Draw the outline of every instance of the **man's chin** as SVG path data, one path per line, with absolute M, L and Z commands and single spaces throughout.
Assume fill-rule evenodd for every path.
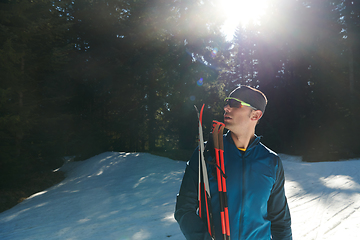
M 232 121 L 228 121 L 224 120 L 225 128 L 228 128 L 226 129 L 231 130 L 231 126 L 234 125 L 230 122 Z

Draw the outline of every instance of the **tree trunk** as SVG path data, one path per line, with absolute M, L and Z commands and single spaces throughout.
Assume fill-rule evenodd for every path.
M 155 150 L 156 135 L 155 131 L 156 123 L 155 115 L 156 117 L 156 90 L 155 85 L 152 81 L 154 80 L 152 79 L 149 84 L 148 99 L 148 132 L 149 146 L 149 150 L 151 151 Z
M 353 53 L 351 45 L 349 48 L 349 86 L 350 94 L 352 95 L 354 91 L 354 70 Z
M 24 124 L 20 123 L 17 129 L 15 139 L 16 137 L 16 155 L 17 157 L 20 156 L 21 152 L 21 147 L 24 134 L 22 127 L 22 125 Z M 20 121 L 22 121 L 23 103 L 23 92 L 22 87 L 20 84 L 20 89 L 18 92 L 19 100 L 19 104 L 18 113 L 20 117 Z M 24 80 L 24 65 L 25 65 L 24 61 L 24 57 L 22 57 L 21 60 L 21 76 L 23 79 L 21 80 Z

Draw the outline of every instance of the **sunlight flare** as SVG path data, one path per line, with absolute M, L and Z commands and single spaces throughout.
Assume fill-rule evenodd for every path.
M 222 15 L 223 13 L 227 18 L 222 28 L 222 30 L 228 39 L 232 39 L 234 31 L 238 26 L 247 27 L 251 23 L 256 24 L 260 24 L 261 18 L 266 12 L 268 8 L 269 4 L 269 0 L 221 0 L 220 3 Z

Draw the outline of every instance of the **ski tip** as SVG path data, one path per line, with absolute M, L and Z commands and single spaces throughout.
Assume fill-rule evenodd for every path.
M 196 105 L 194 105 L 194 107 L 198 113 L 198 109 Z
M 202 123 L 203 112 L 205 104 L 203 104 L 201 110 L 200 111 L 200 115 L 199 120 L 202 125 Z

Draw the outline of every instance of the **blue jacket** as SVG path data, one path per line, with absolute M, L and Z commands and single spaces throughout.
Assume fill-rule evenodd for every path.
M 237 149 L 232 139 L 231 134 L 227 133 L 224 137 L 224 156 L 228 203 L 231 239 L 252 240 L 291 240 L 292 238 L 290 214 L 284 190 L 284 172 L 282 163 L 278 155 L 260 143 L 260 137 L 256 137 L 244 153 Z M 175 214 L 175 218 L 178 222 L 183 233 L 188 240 L 210 240 L 211 238 L 206 229 L 206 225 L 203 221 L 197 214 L 198 204 L 197 197 L 198 175 L 198 152 L 196 150 L 187 164 L 183 179 L 177 199 Z M 222 239 L 220 221 L 220 208 L 217 181 L 212 172 L 214 172 L 214 166 L 208 164 L 208 171 L 214 222 L 216 238 L 217 240 Z M 206 156 L 208 162 L 212 160 L 211 156 Z

